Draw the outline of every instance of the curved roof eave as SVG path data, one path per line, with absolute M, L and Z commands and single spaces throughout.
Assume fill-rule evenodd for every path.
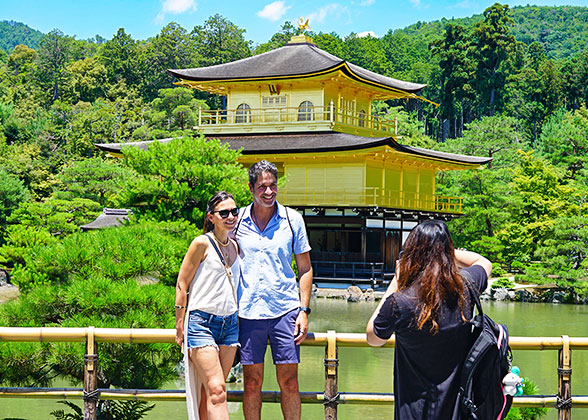
M 322 50 L 313 44 L 300 43 L 302 44 L 290 44 L 265 53 L 224 64 L 190 69 L 168 69 L 170 73 L 179 79 L 202 82 L 215 82 L 275 80 L 310 77 L 322 74 L 327 74 L 341 69 L 353 78 L 361 82 L 374 85 L 381 88 L 391 89 L 407 93 L 415 93 L 423 89 L 427 85 L 408 82 L 381 75 L 348 62 Z
M 391 137 L 370 138 L 335 132 L 316 133 L 309 133 L 275 134 L 276 133 L 245 135 L 214 135 L 208 137 L 218 139 L 222 142 L 228 142 L 232 149 L 241 149 L 243 155 L 270 154 L 299 154 L 362 150 L 386 146 L 399 152 L 428 159 L 447 162 L 469 166 L 477 166 L 486 164 L 493 160 L 489 157 L 467 156 L 402 145 Z M 120 154 L 123 146 L 134 146 L 145 150 L 155 141 L 166 143 L 172 140 L 171 138 L 158 140 L 124 143 L 116 143 L 94 144 L 100 149 L 109 153 Z

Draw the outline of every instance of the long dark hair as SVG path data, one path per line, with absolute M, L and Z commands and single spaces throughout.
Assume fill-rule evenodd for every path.
M 211 197 L 207 205 L 207 210 L 204 216 L 204 224 L 203 233 L 210 232 L 214 230 L 214 226 L 212 222 L 208 219 L 208 215 L 212 213 L 215 209 L 218 204 L 228 199 L 234 199 L 234 197 L 229 193 L 225 191 L 219 191 Z
M 437 321 L 438 313 L 442 303 L 458 304 L 463 318 L 463 308 L 465 300 L 464 283 L 458 271 L 455 259 L 453 241 L 445 223 L 438 220 L 430 220 L 421 223 L 412 230 L 407 239 L 399 261 L 398 286 L 399 291 L 415 286 L 418 302 L 418 309 L 416 315 L 416 325 L 419 330 L 430 320 L 431 324 L 430 330 L 433 334 L 437 333 L 439 327 Z

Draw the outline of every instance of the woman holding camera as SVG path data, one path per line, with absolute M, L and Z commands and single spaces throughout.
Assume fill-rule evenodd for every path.
M 395 420 L 451 419 L 459 387 L 459 372 L 470 347 L 471 326 L 466 321 L 472 318 L 473 304 L 470 300 L 465 277 L 479 294 L 486 289 L 492 265 L 487 259 L 474 252 L 455 250 L 448 228 L 443 221 L 430 220 L 417 225 L 411 232 L 407 239 L 397 265 L 395 277 L 367 325 L 367 342 L 373 346 L 382 346 L 394 332 L 396 337 L 394 371 Z

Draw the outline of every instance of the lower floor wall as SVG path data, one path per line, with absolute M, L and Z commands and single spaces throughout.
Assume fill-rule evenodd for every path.
M 351 279 L 367 279 L 391 277 L 395 269 L 395 264 L 402 246 L 412 229 L 422 221 L 430 219 L 448 220 L 459 216 L 454 214 L 413 212 L 390 209 L 366 208 L 296 208 L 304 217 L 312 249 L 310 254 L 315 278 Z

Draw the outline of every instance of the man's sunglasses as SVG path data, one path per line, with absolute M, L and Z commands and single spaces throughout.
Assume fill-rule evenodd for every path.
M 224 219 L 228 218 L 230 212 L 234 217 L 237 217 L 239 213 L 239 209 L 238 208 L 234 208 L 232 209 L 226 209 L 210 212 L 213 213 L 219 213 L 220 217 Z

